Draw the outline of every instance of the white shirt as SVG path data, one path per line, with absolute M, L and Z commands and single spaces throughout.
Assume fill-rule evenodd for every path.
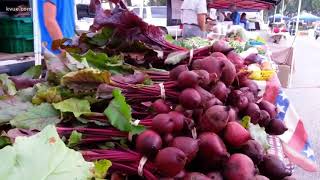
M 198 14 L 206 14 L 207 12 L 207 4 L 206 0 L 184 0 L 182 6 L 181 5 L 182 15 L 181 20 L 183 24 L 198 24 L 197 15 Z

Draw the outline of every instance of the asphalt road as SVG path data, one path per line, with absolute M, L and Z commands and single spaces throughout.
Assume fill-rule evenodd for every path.
M 293 76 L 293 83 L 291 88 L 286 90 L 287 95 L 295 107 L 298 113 L 302 119 L 306 128 L 313 147 L 318 165 L 320 167 L 320 103 L 320 39 L 316 40 L 311 36 L 309 37 L 298 37 L 296 40 L 295 56 L 296 58 L 296 70 Z M 307 172 L 297 167 L 294 173 L 294 177 L 298 180 L 320 180 L 320 172 L 313 173 Z

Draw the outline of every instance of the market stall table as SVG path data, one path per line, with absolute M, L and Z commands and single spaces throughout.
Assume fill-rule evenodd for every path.
M 283 90 L 282 90 L 280 82 L 276 74 L 268 81 L 256 81 L 261 91 L 260 93 L 263 94 L 263 99 L 275 104 L 278 109 L 278 114 L 277 118 L 285 123 L 288 129 L 283 135 L 279 136 L 280 141 L 274 137 L 269 139 L 269 142 L 272 146 L 270 153 L 277 155 L 281 159 L 292 169 L 293 168 L 292 163 L 308 171 L 317 171 L 317 166 L 315 160 L 314 152 L 311 147 L 309 139 L 300 116 L 297 113 L 294 107 L 290 102 L 289 98 L 285 94 Z M 282 150 L 285 156 L 282 156 Z M 281 145 L 278 144 L 281 143 Z

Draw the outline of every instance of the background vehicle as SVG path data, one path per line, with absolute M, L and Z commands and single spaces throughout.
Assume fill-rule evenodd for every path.
M 131 10 L 146 22 L 149 24 L 151 24 L 160 27 L 166 33 L 172 36 L 181 36 L 182 31 L 180 28 L 180 26 L 168 26 L 167 23 L 167 7 L 165 6 L 145 6 L 141 7 L 135 6 L 137 7 L 128 7 L 129 10 Z

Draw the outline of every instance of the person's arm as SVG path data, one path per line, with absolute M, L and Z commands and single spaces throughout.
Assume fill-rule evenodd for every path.
M 205 26 L 206 22 L 207 8 L 207 5 L 206 0 L 199 0 L 198 5 L 196 10 L 197 14 L 197 18 L 198 24 L 201 30 L 204 31 L 205 31 L 206 27 L 205 29 L 206 25 Z
M 197 14 L 197 19 L 199 27 L 200 27 L 201 31 L 205 31 L 206 30 L 205 26 L 206 28 L 206 14 Z
M 44 19 L 44 23 L 47 30 L 50 35 L 51 39 L 54 40 L 61 39 L 63 38 L 63 34 L 62 33 L 58 23 L 56 20 L 56 5 L 51 2 L 48 1 L 43 4 Z

